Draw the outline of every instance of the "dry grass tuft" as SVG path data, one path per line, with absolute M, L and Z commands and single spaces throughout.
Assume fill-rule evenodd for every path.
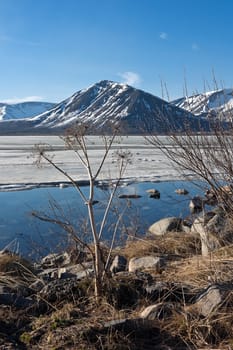
M 218 309 L 207 317 L 200 316 L 195 308 L 186 308 L 186 310 L 182 312 L 174 312 L 172 317 L 161 324 L 162 329 L 172 335 L 179 336 L 187 344 L 193 345 L 194 349 L 208 349 L 212 348 L 219 349 L 232 349 L 233 343 L 232 331 L 233 327 L 233 322 L 232 305 L 233 297 L 231 293 L 225 301 L 220 309 Z
M 0 253 L 0 281 L 1 285 L 4 285 L 13 288 L 17 286 L 25 286 L 29 284 L 37 278 L 34 274 L 32 265 L 26 260 L 15 254 L 13 254 L 6 252 L 8 253 Z
M 201 244 L 199 236 L 194 234 L 186 233 L 182 233 L 170 232 L 163 236 L 157 237 L 139 238 L 132 241 L 127 242 L 126 246 L 122 248 L 121 253 L 127 257 L 127 258 L 131 258 L 136 256 L 139 257 L 153 253 L 153 254 L 166 255 L 173 257 L 175 256 L 180 257 L 188 257 L 201 253 Z
M 22 258 L 18 255 L 10 253 L 0 253 L 0 272 L 8 273 L 13 276 L 18 276 L 21 271 L 26 269 L 32 271 L 33 271 L 32 265 L 26 260 Z

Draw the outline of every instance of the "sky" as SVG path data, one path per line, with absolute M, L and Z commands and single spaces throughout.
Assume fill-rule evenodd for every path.
M 187 94 L 212 90 L 224 87 L 228 88 L 233 87 L 233 0 L 86 0 L 0 0 L 0 101 L 9 103 L 32 100 L 54 102 L 59 102 L 69 97 L 74 93 L 101 80 L 110 80 L 128 84 L 168 100 L 172 100 Z

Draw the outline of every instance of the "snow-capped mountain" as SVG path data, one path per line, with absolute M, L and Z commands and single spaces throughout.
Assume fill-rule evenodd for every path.
M 223 89 L 219 90 L 198 94 L 188 97 L 184 97 L 171 102 L 176 106 L 184 109 L 196 115 L 202 116 L 206 115 L 215 116 L 227 120 L 233 111 L 233 89 Z
M 105 80 L 104 80 L 86 89 L 79 91 L 53 108 L 53 109 L 35 117 L 30 119 L 37 129 L 63 129 L 71 125 L 76 121 L 90 125 L 89 131 L 93 133 L 100 133 L 111 125 L 120 124 L 124 133 L 139 133 L 146 130 L 151 131 L 166 132 L 168 124 L 177 129 L 183 128 L 185 121 L 193 122 L 193 116 L 189 113 L 161 99 L 150 94 L 127 85 Z
M 22 102 L 20 103 L 9 104 L 7 103 L 0 103 L 0 121 L 5 120 L 24 118 L 33 117 L 46 111 L 54 107 L 55 105 L 54 103 L 42 102 Z
M 153 132 L 164 133 L 172 129 L 181 131 L 187 127 L 187 123 L 193 129 L 203 122 L 201 118 L 194 117 L 191 113 L 184 110 L 148 93 L 130 86 L 106 80 L 103 80 L 86 89 L 77 92 L 67 99 L 58 104 L 51 109 L 32 118 L 10 121 L 2 121 L 0 124 L 0 134 L 12 133 L 16 131 L 20 133 L 44 134 L 59 133 L 77 122 L 87 124 L 89 127 L 88 132 L 94 134 L 102 134 L 103 132 L 110 131 L 111 126 L 118 125 L 122 134 L 140 134 L 153 131 Z

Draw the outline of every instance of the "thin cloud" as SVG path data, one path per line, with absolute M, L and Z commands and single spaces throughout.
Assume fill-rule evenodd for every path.
M 43 97 L 41 96 L 26 96 L 28 97 L 20 98 L 16 97 L 9 99 L 7 99 L 0 102 L 4 103 L 13 104 L 25 102 L 39 102 L 43 101 Z
M 6 35 L 0 34 L 0 42 L 12 41 L 11 40 L 11 38 L 10 37 Z
M 161 32 L 159 36 L 161 38 L 159 39 L 166 40 L 168 39 L 168 34 L 165 32 Z
M 123 83 L 129 85 L 139 85 L 141 81 L 140 75 L 138 73 L 129 71 L 127 71 L 125 72 L 117 74 L 123 79 Z
M 199 51 L 200 49 L 200 47 L 195 43 L 193 43 L 191 48 L 192 48 L 193 51 Z
M 41 43 L 39 42 L 27 40 L 24 40 L 13 38 L 3 34 L 0 34 L 0 42 L 8 42 L 12 44 L 22 45 L 31 46 L 41 46 Z

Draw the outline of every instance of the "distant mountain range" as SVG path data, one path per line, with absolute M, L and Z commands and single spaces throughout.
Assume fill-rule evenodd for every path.
M 5 103 L 0 103 L 0 121 L 9 120 L 15 119 L 32 117 L 42 113 L 54 107 L 56 103 L 40 102 L 22 102 L 20 103 L 11 103 L 13 104 Z
M 208 115 L 209 116 L 215 116 L 223 120 L 227 120 L 232 115 L 233 109 L 233 89 L 223 89 L 194 95 L 188 97 L 184 97 L 176 100 L 171 103 L 176 106 L 184 109 L 190 112 L 195 115 L 204 117 Z
M 30 102 L 12 105 L 6 105 L 0 104 L 0 134 L 52 134 L 61 133 L 67 128 L 71 126 L 75 123 L 84 123 L 89 126 L 88 132 L 94 134 L 101 134 L 104 132 L 109 132 L 115 125 L 119 126 L 122 134 L 144 134 L 149 132 L 166 133 L 172 129 L 181 132 L 189 125 L 192 130 L 196 130 L 201 127 L 207 131 L 208 125 L 206 116 L 210 113 L 226 113 L 226 110 L 233 108 L 233 99 L 232 90 L 224 90 L 207 93 L 179 99 L 170 103 L 151 94 L 124 84 L 103 80 L 86 89 L 77 92 L 70 97 L 58 104 L 38 102 Z

